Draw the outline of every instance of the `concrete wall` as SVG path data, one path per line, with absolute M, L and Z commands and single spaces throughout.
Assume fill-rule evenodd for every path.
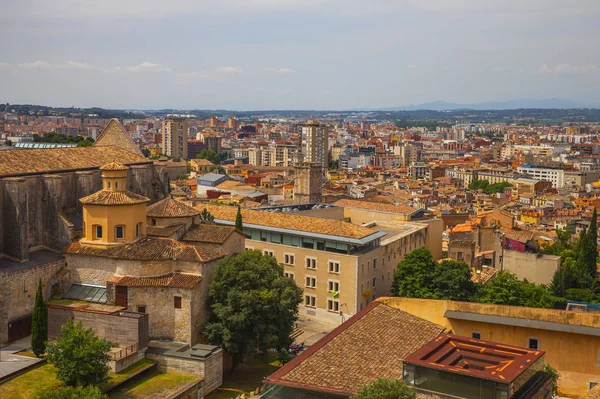
M 479 332 L 482 339 L 523 347 L 527 347 L 529 337 L 538 339 L 539 349 L 545 351 L 545 361 L 560 372 L 559 387 L 563 396 L 574 397 L 582 395 L 588 390 L 590 381 L 598 381 L 600 373 L 600 336 L 577 334 L 570 332 L 553 331 L 523 327 L 444 318 L 445 310 L 455 310 L 465 312 L 518 318 L 526 320 L 536 320 L 600 328 L 600 313 L 587 313 L 548 309 L 543 309 L 449 301 L 405 298 L 382 298 L 381 300 L 389 305 L 445 327 L 449 331 L 459 335 L 470 337 L 473 332 Z
M 56 261 L 36 266 L 32 266 L 15 271 L 4 271 L 0 272 L 0 342 L 4 342 L 8 340 L 8 323 L 12 320 L 18 319 L 32 314 L 34 306 L 37 287 L 39 280 L 42 280 L 43 293 L 46 299 L 50 298 L 52 286 L 55 284 L 61 289 L 65 289 L 68 284 L 68 276 L 64 271 L 66 262 L 63 259 Z
M 550 284 L 552 280 L 553 275 L 560 265 L 560 256 L 548 255 L 539 256 L 535 253 L 525 253 L 504 249 L 503 252 L 503 269 L 515 274 L 521 279 L 526 279 L 537 284 Z

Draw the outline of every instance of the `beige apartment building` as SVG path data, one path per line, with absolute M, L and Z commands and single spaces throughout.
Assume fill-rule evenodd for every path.
M 300 161 L 321 164 L 324 169 L 327 169 L 329 160 L 328 135 L 328 129 L 326 125 L 322 125 L 318 120 L 310 120 L 305 125 L 300 126 L 301 154 L 298 154 Z
M 187 146 L 188 132 L 188 126 L 187 121 L 182 119 L 169 118 L 162 121 L 162 148 L 163 154 L 178 158 L 187 158 L 188 156 Z
M 314 316 L 334 322 L 339 322 L 355 314 L 378 297 L 389 295 L 396 267 L 406 254 L 417 248 L 433 246 L 432 252 L 441 253 L 441 225 L 405 221 L 390 213 L 340 207 L 332 207 L 316 209 L 308 208 L 305 212 L 299 206 L 294 214 L 290 214 L 292 208 L 285 208 L 266 210 L 242 210 L 242 215 L 247 249 L 259 250 L 273 256 L 284 265 L 285 275 L 293 279 L 304 291 L 300 314 Z M 237 208 L 233 207 L 200 204 L 197 209 L 206 208 L 211 212 L 218 224 L 231 225 L 235 223 Z M 357 224 L 352 223 L 352 219 L 357 219 Z

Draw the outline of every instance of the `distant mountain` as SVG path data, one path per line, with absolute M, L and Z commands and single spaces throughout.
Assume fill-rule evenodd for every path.
M 409 106 L 381 109 L 383 111 L 407 111 L 422 110 L 443 111 L 466 110 L 496 110 L 519 109 L 525 108 L 530 109 L 536 108 L 539 109 L 558 109 L 581 108 L 589 107 L 584 104 L 564 99 L 556 99 L 545 99 L 537 100 L 531 99 L 513 100 L 494 102 L 490 102 L 467 104 L 452 103 L 443 101 L 436 101 L 420 104 L 413 104 Z

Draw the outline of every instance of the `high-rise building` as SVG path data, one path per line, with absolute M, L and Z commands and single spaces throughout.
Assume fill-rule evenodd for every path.
M 213 127 L 218 127 L 218 125 L 219 121 L 217 116 L 216 115 L 210 118 L 210 127 L 215 128 Z
M 208 150 L 212 150 L 216 152 L 219 156 L 222 152 L 222 137 L 218 136 L 206 135 L 204 135 L 204 148 Z
M 231 129 L 236 129 L 239 127 L 239 123 L 236 116 L 234 115 L 228 119 L 228 128 Z
M 319 203 L 322 199 L 322 187 L 323 169 L 320 163 L 301 162 L 296 164 L 295 168 L 294 189 L 294 201 L 299 204 L 308 203 Z
M 328 167 L 328 133 L 327 126 L 321 124 L 316 120 L 309 120 L 305 125 L 301 126 L 300 143 L 301 154 L 299 157 L 299 162 L 317 163 L 321 165 L 324 170 Z
M 187 121 L 182 119 L 169 118 L 162 121 L 162 149 L 164 154 L 170 156 L 180 158 L 188 158 L 187 137 L 188 139 L 188 126 Z

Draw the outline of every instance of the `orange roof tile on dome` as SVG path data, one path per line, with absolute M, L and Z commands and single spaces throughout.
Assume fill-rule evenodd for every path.
M 129 170 L 129 167 L 117 162 L 111 162 L 100 167 L 99 169 L 103 171 L 122 171 Z
M 128 191 L 112 191 L 104 189 L 85 197 L 84 197 L 79 200 L 83 205 L 106 205 L 110 206 L 112 205 L 116 206 L 121 205 L 134 205 L 148 202 L 150 199 L 144 196 Z

